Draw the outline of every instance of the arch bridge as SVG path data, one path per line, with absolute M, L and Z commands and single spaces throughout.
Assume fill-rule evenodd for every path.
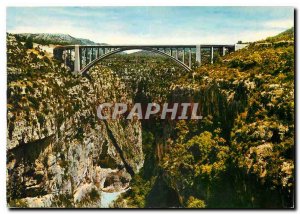
M 214 59 L 214 54 L 218 53 L 222 56 L 236 50 L 245 47 L 238 44 L 227 45 L 217 44 L 212 44 L 210 45 L 75 45 L 59 46 L 55 47 L 53 51 L 54 57 L 58 60 L 62 61 L 65 65 L 69 67 L 73 70 L 75 74 L 83 74 L 85 73 L 98 62 L 114 54 L 129 50 L 136 50 L 134 49 L 144 50 L 159 54 L 167 57 L 173 60 L 177 64 L 187 71 L 191 71 L 192 67 L 192 60 L 196 62 L 199 67 L 201 64 L 201 59 L 205 54 L 209 56 L 210 62 L 213 63 Z

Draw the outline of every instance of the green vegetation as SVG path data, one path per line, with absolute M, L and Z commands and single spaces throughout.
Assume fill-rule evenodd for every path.
M 272 37 L 268 37 L 266 40 L 266 41 L 271 42 L 286 41 L 294 41 L 294 27 L 291 28 L 281 33 L 276 36 Z
M 188 201 L 187 206 L 187 208 L 205 208 L 205 206 L 206 206 L 204 201 L 202 200 L 198 200 L 200 199 L 195 198 L 192 196 L 191 196 Z
M 200 103 L 203 120 L 161 120 L 155 116 L 146 121 L 142 120 L 142 132 L 144 160 L 144 167 L 130 180 L 130 189 L 114 202 L 114 207 L 176 207 L 199 208 L 289 208 L 294 206 L 294 164 L 295 138 L 294 79 L 295 72 L 294 61 L 294 29 L 290 29 L 276 36 L 254 43 L 250 43 L 248 47 L 223 57 L 217 56 L 212 66 L 204 56 L 203 66 L 194 69 L 193 73 L 187 73 L 167 58 L 152 54 L 138 53 L 130 55 L 114 55 L 101 62 L 99 68 L 104 76 L 111 71 L 127 85 L 124 94 L 128 92 L 135 102 L 145 103 L 152 102 L 162 103 L 167 102 L 193 102 Z M 30 44 L 22 46 L 23 38 L 17 38 L 14 45 L 8 43 L 8 112 L 13 113 L 8 119 L 9 137 L 16 121 L 25 113 L 29 119 L 32 111 L 47 113 L 37 115 L 32 124 L 45 125 L 47 115 L 55 111 L 49 111 L 49 105 L 54 110 L 59 103 L 55 119 L 60 125 L 71 113 L 78 112 L 82 105 L 76 97 L 84 97 L 89 88 L 83 88 L 80 93 L 75 91 L 76 96 L 66 96 L 68 90 L 76 87 L 79 81 L 52 59 L 47 58 L 41 50 L 32 48 Z M 115 168 L 117 164 L 105 154 L 109 148 L 103 147 L 103 152 L 95 163 L 104 168 Z M 56 196 L 54 206 L 74 207 L 72 194 Z M 94 188 L 86 197 L 83 206 L 91 201 L 100 200 L 100 192 Z M 23 187 L 18 187 L 20 191 L 13 194 L 12 207 L 24 202 L 14 199 L 24 197 Z M 74 134 L 77 141 L 82 141 L 87 131 L 79 125 Z M 54 92 L 53 103 L 42 102 L 38 98 L 49 96 L 49 91 Z M 33 161 L 43 148 L 32 148 L 29 143 L 29 150 L 33 155 Z M 123 153 L 134 160 L 134 154 L 130 153 L 127 146 L 123 146 Z M 95 123 L 94 120 L 82 116 L 79 123 Z M 114 94 L 115 87 L 111 87 L 111 96 L 117 99 L 122 98 L 123 94 Z M 54 81 L 53 73 L 65 81 Z M 68 165 L 63 159 L 61 165 Z M 62 150 L 57 145 L 56 150 Z M 20 178 L 16 175 L 16 180 Z
M 163 121 L 153 118 L 149 121 L 142 121 L 143 129 L 143 148 L 146 155 L 143 170 L 131 181 L 132 189 L 127 192 L 116 202 L 114 206 L 145 207 L 233 208 L 278 208 L 294 206 L 294 52 L 294 30 L 290 29 L 278 35 L 256 43 L 252 43 L 246 48 L 218 59 L 213 65 L 207 64 L 197 69 L 193 75 L 183 73 L 167 59 L 157 56 L 147 59 L 142 55 L 139 59 L 135 56 L 119 56 L 102 63 L 109 65 L 129 84 L 136 102 L 146 102 L 150 101 L 159 102 L 176 102 L 192 101 L 201 103 L 201 113 L 205 119 L 198 121 Z M 172 202 L 167 200 L 172 197 Z
M 27 49 L 32 49 L 33 47 L 33 41 L 31 37 L 30 37 L 26 39 L 25 44 L 24 44 Z

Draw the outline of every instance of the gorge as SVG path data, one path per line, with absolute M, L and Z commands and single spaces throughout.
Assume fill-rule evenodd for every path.
M 114 55 L 93 66 L 86 75 L 74 76 L 69 69 L 41 48 L 26 47 L 23 40 L 12 34 L 7 34 L 7 170 L 7 200 L 10 207 L 101 207 L 136 208 L 150 207 L 223 208 L 285 208 L 294 206 L 294 30 L 290 29 L 277 36 L 249 44 L 248 48 L 223 56 L 214 55 L 214 65 L 210 64 L 210 59 L 203 57 L 203 66 L 190 72 L 184 72 L 168 58 L 142 52 Z M 162 120 L 158 115 L 152 114 L 149 120 L 128 120 L 122 116 L 117 120 L 100 120 L 97 116 L 97 107 L 102 103 L 123 103 L 130 106 L 136 103 L 198 103 L 203 120 Z

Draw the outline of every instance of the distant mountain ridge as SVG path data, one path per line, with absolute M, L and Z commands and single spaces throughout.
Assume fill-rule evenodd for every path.
M 36 43 L 44 45 L 54 44 L 55 45 L 73 45 L 77 44 L 82 45 L 103 45 L 106 43 L 97 43 L 88 39 L 78 38 L 72 36 L 67 34 L 57 34 L 39 33 L 22 33 L 18 34 L 13 34 L 22 41 L 22 40 L 25 41 L 29 39 Z

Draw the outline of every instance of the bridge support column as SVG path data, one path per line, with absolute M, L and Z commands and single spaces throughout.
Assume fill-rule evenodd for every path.
M 212 52 L 214 52 L 214 48 L 212 46 L 211 48 L 211 64 L 213 64 L 214 53 Z
M 91 48 L 90 47 L 89 58 L 89 63 L 92 62 L 93 53 L 93 49 Z
M 196 45 L 196 61 L 198 64 L 198 66 L 201 66 L 201 45 Z
M 191 59 L 191 47 L 189 50 L 189 68 L 193 67 L 192 66 Z
M 69 48 L 67 51 L 67 64 L 70 65 L 71 59 L 71 51 Z
M 222 47 L 222 56 L 225 56 L 226 52 L 226 48 L 224 47 Z
M 65 49 L 63 52 L 63 58 L 65 67 L 67 64 L 67 52 Z
M 80 70 L 80 54 L 79 45 L 75 45 L 75 54 L 74 69 L 74 74 L 78 74 Z
M 185 49 L 183 47 L 183 53 L 182 62 L 185 63 Z
M 91 61 L 95 60 L 94 59 L 94 48 L 91 48 Z
M 83 53 L 81 52 L 83 52 L 81 48 L 79 48 L 79 69 L 81 70 L 83 66 Z
M 85 65 L 89 64 L 88 63 L 88 48 L 85 48 Z
M 176 47 L 175 52 L 175 56 L 177 60 L 178 58 L 178 49 Z

